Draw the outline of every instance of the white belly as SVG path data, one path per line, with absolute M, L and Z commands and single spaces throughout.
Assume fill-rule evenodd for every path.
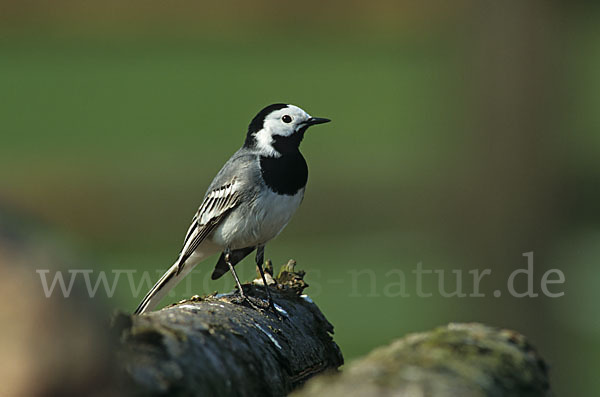
M 303 199 L 304 189 L 292 196 L 284 195 L 278 195 L 265 188 L 262 194 L 254 203 L 236 208 L 215 231 L 211 237 L 213 242 L 224 247 L 230 246 L 231 250 L 264 244 L 278 235 L 288 223 Z

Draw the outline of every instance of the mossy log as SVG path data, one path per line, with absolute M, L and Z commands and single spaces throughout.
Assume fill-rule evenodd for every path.
M 302 292 L 306 285 L 303 280 L 304 273 L 295 271 L 291 260 L 274 280 L 269 273 L 267 277 L 276 306 L 277 315 L 269 309 L 262 285 L 244 284 L 244 291 L 254 305 L 264 308 L 260 310 L 253 308 L 236 293 L 191 298 L 160 310 L 139 316 L 120 315 L 116 318 L 122 342 L 120 361 L 124 363 L 128 386 L 140 395 L 249 396 L 283 396 L 317 373 L 338 368 L 343 362 L 342 354 L 332 338 L 333 328 L 313 302 Z
M 270 271 L 267 276 L 276 305 L 277 315 L 269 310 L 262 285 L 244 284 L 244 291 L 261 310 L 254 310 L 235 293 L 192 298 L 158 311 L 139 316 L 119 315 L 117 329 L 121 334 L 120 362 L 125 366 L 127 395 L 252 396 L 283 396 L 292 393 L 293 397 L 340 396 L 381 396 L 484 397 L 517 396 L 534 397 L 550 395 L 546 364 L 523 336 L 513 331 L 494 328 L 480 324 L 451 324 L 428 332 L 408 335 L 387 346 L 376 349 L 365 357 L 354 362 L 342 372 L 335 371 L 343 362 L 342 354 L 331 336 L 333 328 L 313 302 L 302 293 L 306 285 L 303 280 L 303 272 L 295 272 L 291 261 L 273 281 Z M 296 389 L 308 381 L 304 387 Z
M 376 349 L 365 357 L 354 362 L 340 373 L 315 377 L 301 389 L 293 393 L 292 397 L 309 397 L 322 396 L 335 397 L 364 396 L 483 397 L 502 397 L 506 396 L 535 397 L 550 395 L 547 366 L 523 336 L 513 331 L 498 329 L 479 324 L 451 324 L 429 332 L 409 335 L 387 346 Z

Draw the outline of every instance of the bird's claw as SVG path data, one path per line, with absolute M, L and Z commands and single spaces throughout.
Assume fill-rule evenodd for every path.
M 253 309 L 257 311 L 262 312 L 264 309 L 260 307 L 254 303 L 252 301 L 250 298 L 244 295 L 245 296 L 242 296 L 243 301 L 244 301 Z

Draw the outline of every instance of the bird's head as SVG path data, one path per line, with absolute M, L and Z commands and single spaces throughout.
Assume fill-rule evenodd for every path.
M 274 104 L 268 106 L 263 109 L 254 117 L 249 126 L 246 139 L 244 146 L 256 149 L 268 156 L 278 157 L 287 152 L 297 150 L 307 128 L 313 125 L 325 123 L 331 120 L 324 118 L 312 117 L 302 109 L 296 106 L 287 104 Z

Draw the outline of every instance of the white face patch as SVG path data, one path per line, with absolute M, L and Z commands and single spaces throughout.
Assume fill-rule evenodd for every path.
M 274 149 L 272 145 L 273 139 L 271 135 L 264 128 L 254 134 L 256 141 L 256 145 L 259 150 L 268 156 L 272 156 L 279 157 L 281 154 Z
M 277 157 L 281 155 L 273 148 L 273 136 L 276 135 L 286 137 L 291 135 L 299 129 L 303 123 L 307 121 L 311 116 L 299 107 L 293 105 L 289 105 L 285 108 L 277 110 L 269 114 L 264 120 L 262 129 L 254 134 L 256 141 L 257 148 L 267 155 Z

